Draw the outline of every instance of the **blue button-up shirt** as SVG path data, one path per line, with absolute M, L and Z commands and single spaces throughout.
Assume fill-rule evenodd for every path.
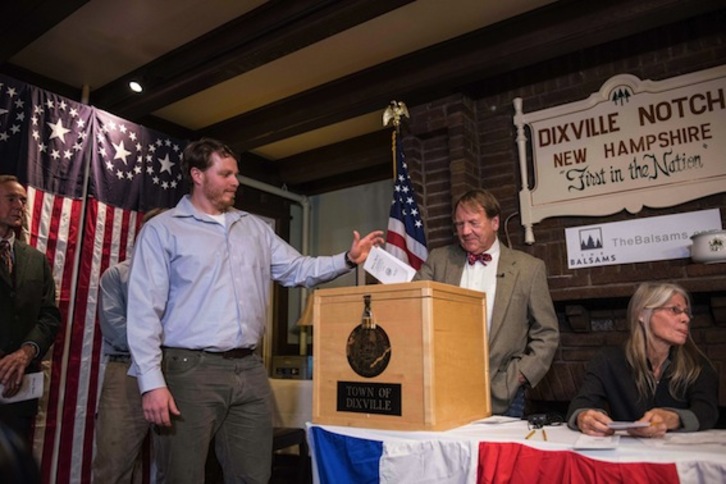
M 127 317 L 129 345 L 141 393 L 166 386 L 161 369 L 161 346 L 215 351 L 255 347 L 263 336 L 271 281 L 276 281 L 285 286 L 311 286 L 328 281 L 349 271 L 345 259 L 345 253 L 327 257 L 305 257 L 279 237 L 266 222 L 248 213 L 233 209 L 224 214 L 224 225 L 196 209 L 187 194 L 175 208 L 154 217 L 145 224 L 137 239 L 129 280 Z
M 104 342 L 104 353 L 108 355 L 121 356 L 128 356 L 129 352 L 127 340 L 126 315 L 128 282 L 130 266 L 130 259 L 121 262 L 108 268 L 101 277 L 99 287 L 99 322 Z

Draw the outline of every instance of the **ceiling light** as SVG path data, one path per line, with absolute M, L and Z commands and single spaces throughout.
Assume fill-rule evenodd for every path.
M 130 81 L 129 84 L 129 88 L 133 91 L 137 93 L 143 92 L 143 88 L 139 82 L 135 81 Z

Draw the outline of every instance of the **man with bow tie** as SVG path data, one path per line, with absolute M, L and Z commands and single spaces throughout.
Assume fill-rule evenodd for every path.
M 450 284 L 486 293 L 490 383 L 493 413 L 518 417 L 524 415 L 524 392 L 526 385 L 535 386 L 544 376 L 548 370 L 559 342 L 558 323 L 549 291 L 544 262 L 523 252 L 511 249 L 499 242 L 497 235 L 500 223 L 500 206 L 495 197 L 486 190 L 479 189 L 466 192 L 455 204 L 453 220 L 459 243 L 432 250 L 427 260 L 413 280 L 431 280 Z

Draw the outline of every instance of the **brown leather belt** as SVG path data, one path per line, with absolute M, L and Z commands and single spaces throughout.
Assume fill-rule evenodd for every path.
M 236 348 L 222 352 L 217 352 L 205 351 L 208 353 L 213 355 L 220 356 L 225 359 L 239 359 L 244 358 L 253 354 L 255 349 L 249 348 Z

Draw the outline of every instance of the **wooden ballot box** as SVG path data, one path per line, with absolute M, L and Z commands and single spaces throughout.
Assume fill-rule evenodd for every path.
M 435 282 L 421 281 L 408 283 L 351 287 L 315 290 L 313 305 L 314 340 L 313 383 L 313 423 L 397 430 L 444 430 L 460 426 L 491 415 L 487 342 L 485 297 L 483 293 Z

